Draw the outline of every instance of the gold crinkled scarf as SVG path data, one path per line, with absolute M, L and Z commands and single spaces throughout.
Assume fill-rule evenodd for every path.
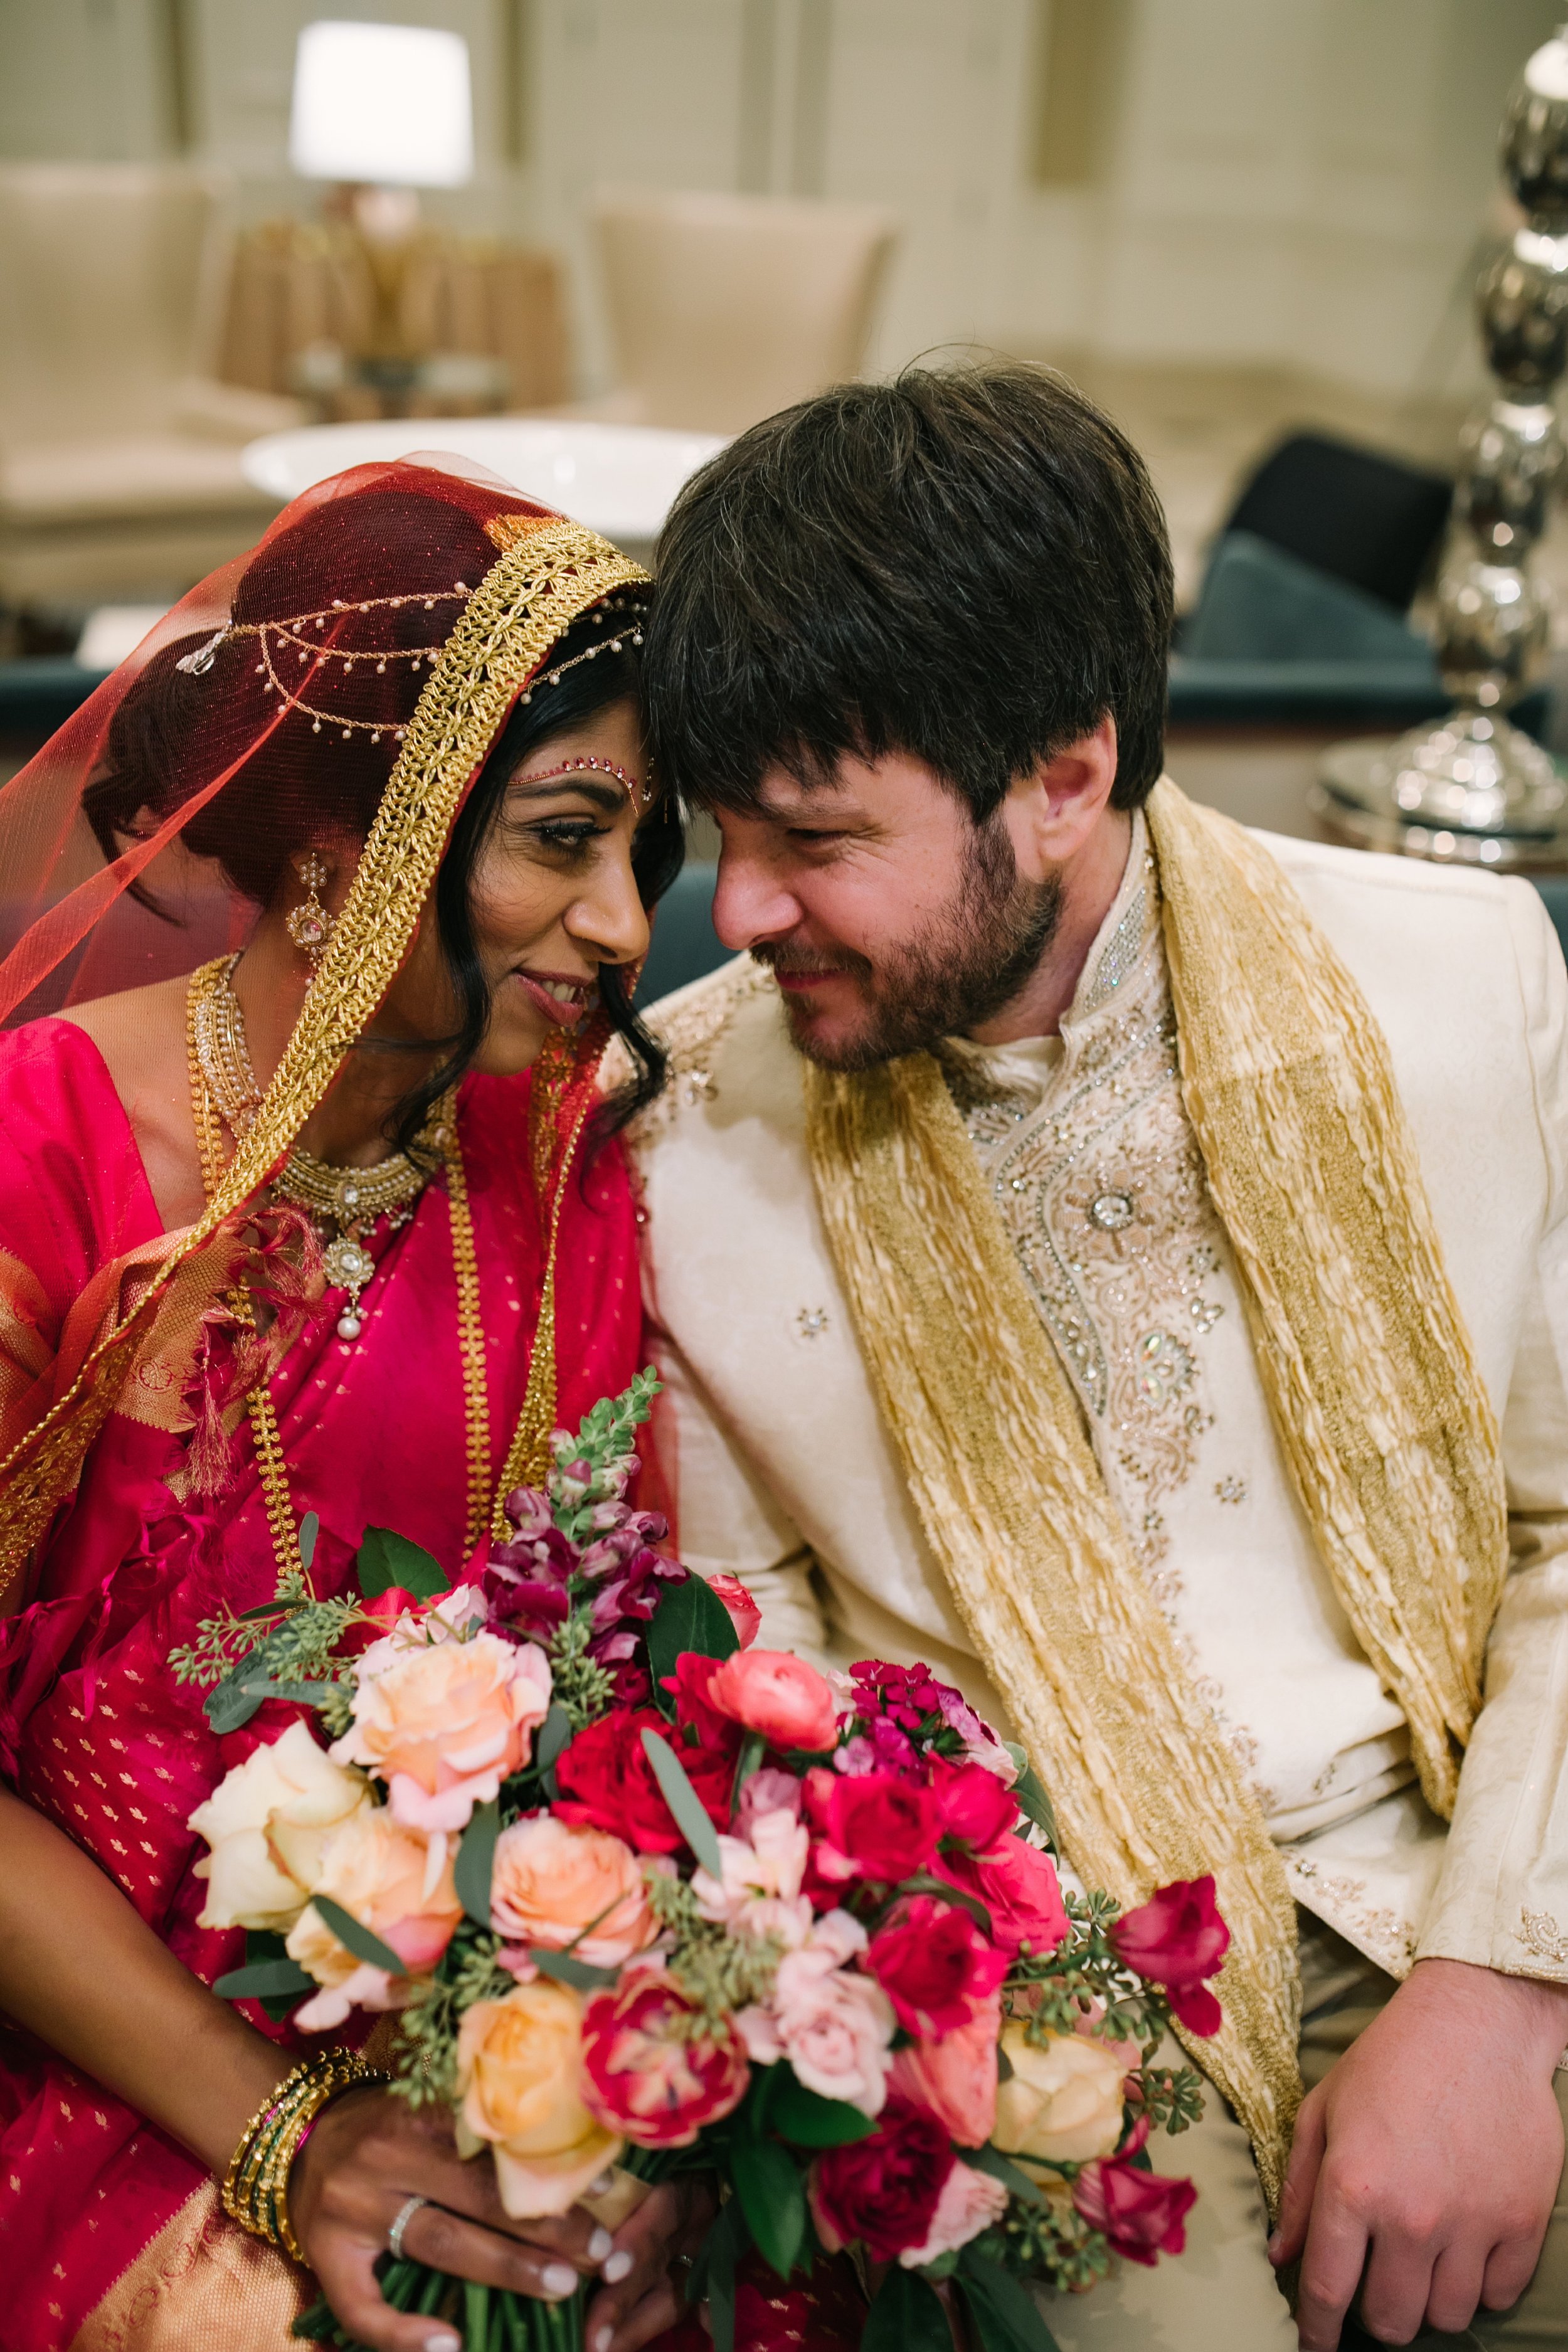
M 1248 2127 L 1270 2206 L 1276 2206 L 1300 2088 L 1294 1904 L 1258 1801 L 1181 1660 L 1108 1494 L 1069 1384 L 1029 1293 L 934 1059 L 919 1054 L 861 1075 L 807 1071 L 808 1135 L 819 1202 L 868 1366 L 923 1524 L 978 1652 L 1054 1797 L 1066 1853 L 1083 1877 L 1136 1903 L 1161 1883 L 1213 1873 L 1234 1940 L 1218 1986 L 1226 2023 L 1193 2052 Z M 1480 1662 L 1507 1565 L 1506 1517 L 1497 1427 L 1451 1291 L 1383 1037 L 1356 986 L 1272 858 L 1240 828 L 1161 782 L 1149 803 L 1186 1104 L 1237 1262 L 1270 1412 L 1321 1551 L 1362 1646 L 1405 1711 L 1426 1796 L 1447 1815 L 1479 1697 Z

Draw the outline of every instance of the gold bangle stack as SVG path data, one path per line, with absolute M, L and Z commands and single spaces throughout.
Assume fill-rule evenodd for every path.
M 243 2132 L 222 2184 L 221 2200 L 225 2212 L 247 2231 L 281 2250 L 299 2263 L 306 2261 L 289 2218 L 287 2192 L 289 2169 L 306 2132 L 330 2100 L 350 2088 L 387 2083 L 391 2078 L 353 2053 L 339 2048 L 299 2063 L 270 2093 Z

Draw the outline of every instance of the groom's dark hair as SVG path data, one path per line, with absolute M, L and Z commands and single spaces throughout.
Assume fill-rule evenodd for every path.
M 1014 778 L 1113 716 L 1120 747 L 1113 805 L 1129 810 L 1143 801 L 1161 772 L 1173 582 L 1163 516 L 1142 461 L 1121 431 L 1060 374 L 1021 364 L 910 370 L 889 384 L 846 383 L 781 413 L 739 436 L 682 488 L 661 535 L 644 667 L 654 760 L 665 779 L 700 807 L 748 808 L 767 768 L 780 762 L 810 784 L 844 755 L 904 751 L 923 761 L 968 802 L 977 824 L 994 812 Z

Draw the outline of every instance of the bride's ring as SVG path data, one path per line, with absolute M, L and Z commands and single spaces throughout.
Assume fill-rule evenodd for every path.
M 387 2243 L 394 2259 L 399 2261 L 404 2260 L 403 2241 L 407 2225 L 416 2212 L 430 2201 L 423 2196 L 416 2194 L 408 2197 L 397 2213 L 387 2232 Z

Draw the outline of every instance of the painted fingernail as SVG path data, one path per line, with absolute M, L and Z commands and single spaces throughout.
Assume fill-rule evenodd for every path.
M 614 2324 L 605 2324 L 595 2334 L 593 2340 L 592 2352 L 607 2352 L 614 2336 Z
M 424 2352 L 462 2352 L 461 2339 L 457 2335 L 443 2331 L 437 2331 L 427 2336 L 424 2343 Z
M 1282 2232 L 1277 2230 L 1270 2235 L 1268 2242 L 1267 2252 L 1269 2260 L 1274 2263 L 1279 2262 L 1282 2242 Z
M 561 2263 L 553 2263 L 545 2266 L 541 2275 L 541 2283 L 546 2296 L 563 2297 L 574 2293 L 578 2284 L 578 2274 L 571 2266 Z
M 588 2242 L 587 2252 L 589 2260 L 595 2264 L 601 2263 L 611 2252 L 614 2242 L 612 2233 L 602 2225 L 596 2225 Z
M 622 2249 L 612 2252 L 604 2261 L 601 2267 L 601 2276 L 606 2284 L 615 2285 L 628 2275 L 633 2267 L 633 2255 L 629 2251 Z

